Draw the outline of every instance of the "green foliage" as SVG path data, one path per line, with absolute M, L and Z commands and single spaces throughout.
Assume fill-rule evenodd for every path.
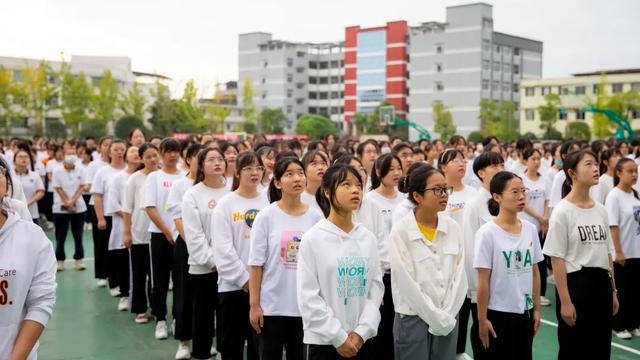
M 224 95 L 221 91 L 219 83 L 216 83 L 216 88 L 213 99 L 213 104 L 209 105 L 206 111 L 210 112 L 213 117 L 214 124 L 213 127 L 215 129 L 220 133 L 225 134 L 225 124 L 224 122 L 231 112 L 231 109 L 229 105 L 233 100 L 231 97 Z
M 612 135 L 611 129 L 613 123 L 609 121 L 606 115 L 602 113 L 593 113 L 593 132 L 596 138 L 606 138 Z M 608 101 L 608 96 L 606 92 L 605 83 L 605 74 L 602 72 L 595 102 L 591 104 L 599 108 L 606 108 Z
M 177 130 L 176 110 L 175 109 L 174 102 L 171 100 L 169 90 L 167 86 L 157 81 L 155 87 L 151 92 L 151 96 L 155 99 L 150 109 L 151 115 L 149 122 L 151 125 L 153 133 L 163 136 L 168 136 Z
M 331 133 L 336 137 L 338 136 L 338 130 L 335 124 L 329 119 L 323 116 L 314 114 L 304 114 L 299 118 L 295 128 L 295 133 L 307 135 L 314 139 L 322 139 L 326 134 Z
M 386 106 L 393 105 L 386 101 L 382 101 L 371 113 L 367 114 L 358 113 L 354 114 L 353 121 L 359 134 L 381 134 L 381 127 L 380 108 Z M 387 132 L 391 131 L 387 128 Z
M 251 78 L 248 77 L 244 79 L 242 94 L 242 115 L 244 120 L 243 127 L 244 131 L 248 133 L 255 133 L 256 128 L 257 114 L 256 106 L 253 104 L 254 91 Z
M 116 136 L 121 139 L 126 139 L 131 131 L 136 128 L 139 128 L 146 132 L 143 120 L 135 116 L 125 115 L 116 121 L 114 128 L 114 132 Z
M 562 134 L 556 130 L 555 126 L 558 120 L 558 114 L 560 106 L 560 97 L 556 94 L 548 94 L 545 96 L 546 104 L 538 106 L 538 110 L 540 117 L 540 129 L 544 132 L 543 138 L 548 139 L 553 139 L 553 136 L 557 136 L 562 137 Z
M 433 112 L 434 127 L 434 131 L 440 134 L 440 139 L 445 142 L 449 140 L 452 136 L 456 134 L 457 128 L 454 123 L 452 116 L 450 112 L 446 106 L 440 102 L 434 102 L 432 106 Z
M 190 133 L 207 131 L 208 123 L 204 115 L 203 109 L 198 106 L 197 88 L 195 86 L 192 80 L 186 83 L 183 95 L 180 99 L 175 102 L 176 115 L 176 119 L 178 127 L 177 130 L 181 132 L 185 132 Z
M 582 140 L 591 140 L 591 132 L 588 124 L 584 122 L 580 121 L 581 122 L 576 121 L 568 124 L 565 130 L 565 138 L 569 139 Z
M 97 84 L 97 91 L 92 99 L 92 110 L 93 116 L 90 122 L 91 124 L 87 123 L 86 126 L 90 129 L 97 131 L 104 130 L 106 133 L 106 126 L 115 120 L 115 111 L 117 106 L 119 95 L 119 90 L 117 82 L 112 76 L 111 72 L 109 70 L 105 70 L 102 75 Z M 86 134 L 85 125 L 83 125 L 81 133 Z M 94 136 L 101 136 L 95 134 L 89 133 Z
M 518 125 L 517 120 L 515 116 L 516 109 L 516 105 L 513 101 L 507 100 L 499 103 L 498 108 L 498 120 L 496 132 L 496 136 L 503 141 L 512 141 L 518 139 Z
M 480 142 L 484 139 L 484 135 L 479 131 L 473 131 L 468 135 L 467 140 L 468 142 L 472 142 L 476 143 Z
M 122 94 L 120 100 L 119 104 L 120 108 L 125 116 L 130 116 L 138 118 L 143 119 L 146 111 L 148 110 L 146 105 L 147 99 L 143 92 L 140 83 L 134 82 L 130 89 L 126 94 Z
M 264 108 L 260 114 L 260 132 L 270 134 L 284 134 L 284 129 L 287 123 L 287 119 L 286 116 L 282 110 L 282 108 L 277 108 L 273 109 L 269 108 Z
M 22 98 L 19 87 L 14 78 L 11 70 L 3 68 L 0 64 L 0 127 L 2 129 L 5 136 L 9 136 L 9 134 L 16 121 L 21 118 L 20 107 L 14 106 L 19 104 L 19 99 Z
M 544 134 L 542 138 L 546 140 L 562 140 L 563 138 L 562 133 L 556 129 L 554 128 L 553 128 Z
M 91 118 L 83 123 L 80 132 L 80 137 L 93 136 L 97 138 L 108 135 L 106 123 L 95 119 Z
M 480 105 L 479 118 L 481 122 L 481 131 L 484 136 L 492 135 L 496 135 L 495 124 L 499 121 L 498 112 L 498 107 L 497 102 L 487 99 L 481 99 L 479 105 Z
M 67 128 L 57 117 L 52 119 L 47 119 L 46 124 L 46 128 L 45 130 L 48 137 L 63 139 L 67 137 Z
M 63 61 L 59 74 L 61 91 L 62 109 L 62 117 L 66 126 L 70 128 L 71 134 L 76 138 L 80 132 L 80 126 L 89 119 L 89 110 L 91 105 L 93 93 L 93 89 L 87 80 L 86 76 L 82 73 L 75 75 L 71 73 L 71 66 L 67 63 Z
M 32 66 L 27 63 L 20 70 L 22 74 L 23 80 L 19 85 L 20 92 L 23 100 L 22 102 L 26 115 L 35 119 L 35 123 L 31 130 L 34 135 L 43 135 L 44 129 L 44 121 L 48 111 L 53 109 L 57 106 L 52 100 L 57 96 L 56 91 L 57 91 L 56 80 L 53 70 L 46 62 L 42 61 L 37 67 Z
M 527 139 L 533 141 L 533 140 L 537 140 L 537 136 L 533 133 L 532 132 L 528 132 L 523 135 L 522 134 L 522 138 Z

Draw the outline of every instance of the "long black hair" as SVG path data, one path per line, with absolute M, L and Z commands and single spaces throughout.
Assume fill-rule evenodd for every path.
M 280 181 L 290 165 L 292 164 L 296 164 L 300 166 L 306 177 L 305 169 L 303 163 L 296 157 L 290 157 L 292 156 L 279 159 L 276 163 L 274 167 L 273 176 L 270 182 L 268 190 L 269 201 L 272 203 L 278 201 L 282 198 L 282 191 L 275 186 L 275 181 Z
M 572 180 L 569 174 L 569 170 L 575 171 L 580 161 L 586 156 L 592 156 L 597 163 L 597 157 L 594 153 L 589 150 L 580 150 L 569 153 L 565 157 L 563 163 L 563 170 L 566 176 L 566 178 L 562 186 L 562 198 L 568 195 L 572 188 Z
M 417 205 L 417 202 L 413 196 L 413 193 L 423 194 L 424 193 L 427 181 L 430 177 L 436 173 L 442 174 L 441 170 L 437 169 L 431 165 L 426 163 L 415 163 L 410 166 L 407 176 L 401 177 L 398 186 L 399 191 L 407 194 L 407 198 L 414 204 Z
M 614 173 L 613 180 L 614 188 L 616 185 L 617 187 L 620 182 L 620 178 L 618 174 L 618 173 L 623 171 L 622 170 L 623 166 L 627 163 L 635 163 L 635 161 L 626 157 L 619 160 L 614 169 Z M 638 192 L 633 188 L 632 187 L 632 191 L 633 193 L 635 198 L 640 200 L 640 198 Z
M 246 152 L 239 155 L 236 159 L 236 167 L 232 185 L 231 191 L 235 191 L 239 187 L 240 183 L 241 172 L 244 167 L 251 166 L 255 160 L 258 164 L 258 166 L 263 166 L 261 158 L 254 152 Z
M 527 161 L 530 158 L 536 153 L 542 158 L 542 154 L 541 151 L 532 147 L 529 147 L 525 149 L 522 154 L 523 160 Z M 537 175 L 540 176 L 541 176 L 540 172 L 538 170 Z M 525 174 L 527 172 L 526 168 L 525 170 Z
M 489 213 L 493 216 L 497 216 L 500 211 L 500 207 L 498 202 L 493 199 L 493 194 L 502 194 L 505 190 L 509 181 L 513 179 L 521 179 L 519 176 L 509 171 L 502 171 L 495 174 L 490 183 L 490 192 L 492 196 L 487 202 Z
M 615 148 L 612 148 L 605 150 L 600 153 L 600 158 L 595 158 L 598 159 L 600 164 L 599 165 L 600 174 L 602 175 L 608 171 L 608 166 L 610 166 L 610 161 L 611 157 L 617 155 L 621 158 L 623 157 L 622 156 L 619 150 Z M 605 161 L 607 161 L 607 164 L 605 164 Z
M 347 178 L 348 174 L 352 174 L 360 183 L 361 189 L 363 188 L 363 184 L 362 179 L 358 171 L 353 166 L 342 164 L 335 164 L 328 168 L 323 177 L 321 184 L 316 193 L 316 200 L 326 218 L 328 217 L 332 206 L 336 207 L 336 191 L 339 185 Z M 329 194 L 325 197 L 325 190 Z
M 382 183 L 382 179 L 390 172 L 393 160 L 397 161 L 401 170 L 402 168 L 402 163 L 398 156 L 394 153 L 388 153 L 381 156 L 375 161 L 372 169 L 371 180 L 371 190 L 377 189 Z M 378 170 L 381 174 L 377 175 Z
M 218 153 L 222 158 L 224 163 L 224 167 L 223 174 L 221 174 L 222 182 L 226 181 L 226 178 L 224 178 L 224 170 L 226 170 L 226 161 L 223 152 L 218 148 L 210 148 L 206 147 L 201 150 L 198 154 L 197 161 L 197 169 L 194 184 L 195 185 L 205 180 L 204 167 L 204 163 L 209 152 L 213 151 Z
M 497 165 L 504 164 L 504 159 L 499 153 L 491 152 L 484 152 L 475 159 L 473 163 L 473 171 L 476 176 L 482 181 L 484 181 L 480 175 L 479 176 L 479 171 L 493 165 Z
M 136 171 L 137 171 L 141 170 L 145 168 L 145 165 L 143 160 L 144 154 L 146 151 L 150 149 L 154 149 L 159 152 L 159 149 L 154 145 L 150 143 L 144 143 L 139 147 L 138 152 L 141 162 Z
M 2 174 L 6 177 L 8 195 L 9 197 L 13 197 L 14 193 L 13 180 L 11 174 L 10 168 L 2 157 L 0 157 L 0 174 Z M 1 203 L 0 206 L 2 205 Z

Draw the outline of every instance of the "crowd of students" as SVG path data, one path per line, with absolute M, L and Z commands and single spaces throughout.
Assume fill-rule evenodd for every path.
M 92 228 L 95 283 L 118 298 L 116 309 L 130 312 L 136 324 L 155 322 L 155 339 L 167 339 L 170 332 L 178 342 L 175 359 L 207 359 L 218 354 L 224 359 L 339 359 L 465 359 L 467 338 L 475 359 L 531 359 L 533 339 L 540 325 L 540 307 L 555 305 L 558 322 L 559 359 L 609 359 L 612 333 L 623 340 L 640 335 L 640 289 L 635 282 L 640 276 L 640 201 L 637 181 L 640 144 L 613 141 L 547 143 L 525 140 L 503 145 L 493 136 L 473 145 L 457 134 L 448 141 L 419 142 L 336 139 L 330 134 L 321 141 L 267 141 L 258 135 L 250 141 L 226 142 L 205 134 L 182 139 L 147 137 L 137 128 L 125 139 L 103 138 L 80 141 L 10 140 L 0 162 L 0 325 L 10 330 L 0 340 L 0 358 L 36 358 L 37 340 L 54 308 L 56 272 L 65 271 L 65 239 L 71 229 L 76 270 L 84 270 L 83 230 Z M 52 221 L 55 232 L 55 253 L 40 226 L 48 230 Z M 556 299 L 546 298 L 547 281 L 555 283 Z M 167 297 L 174 297 L 169 311 Z

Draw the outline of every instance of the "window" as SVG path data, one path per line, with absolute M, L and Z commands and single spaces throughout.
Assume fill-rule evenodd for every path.
M 287 82 L 291 83 L 293 80 L 293 74 L 287 74 Z
M 483 69 L 486 70 L 490 70 L 490 61 L 488 60 L 483 60 L 482 63 Z
M 291 89 L 287 89 L 287 98 L 292 98 L 293 94 L 293 90 Z
M 286 113 L 289 114 L 291 114 L 293 109 L 294 108 L 290 105 L 287 105 L 286 109 Z
M 331 92 L 330 96 L 332 100 L 333 99 L 339 99 L 340 97 L 340 92 Z
M 550 93 L 550 88 L 548 87 L 543 87 L 541 88 L 542 92 L 542 96 L 544 96 Z
M 529 87 L 525 88 L 525 95 L 526 97 L 530 97 L 535 95 L 535 88 L 533 87 Z
M 328 67 L 328 63 L 329 65 L 328 61 L 321 61 L 323 62 L 319 62 L 319 68 L 322 69 L 327 69 Z
M 442 54 L 443 50 L 443 45 L 441 44 L 436 44 L 436 53 L 438 54 Z
M 526 120 L 533 121 L 535 117 L 535 111 L 533 110 L 526 110 L 525 114 Z
M 519 84 L 514 83 L 513 85 L 512 83 L 512 91 L 515 93 L 519 93 Z
M 635 110 L 631 112 L 631 118 L 636 119 L 640 119 L 640 110 Z
M 330 83 L 335 84 L 339 82 L 339 77 L 337 76 L 331 76 L 330 79 Z
M 261 96 L 262 99 L 266 99 L 267 95 L 267 92 L 263 92 Z
M 495 44 L 494 49 L 496 53 L 500 53 L 501 49 L 500 45 L 496 45 Z
M 593 94 L 598 94 L 599 92 L 599 84 L 594 84 L 592 88 Z
M 518 74 L 520 73 L 520 69 L 519 65 L 514 65 L 513 68 L 513 73 L 517 75 Z
M 576 120 L 585 120 L 585 112 L 579 110 L 576 114 Z
M 310 61 L 309 64 L 309 68 L 312 69 L 317 69 L 318 67 L 318 63 L 314 61 Z
M 293 59 L 291 58 L 287 58 L 286 63 L 287 61 L 287 66 L 289 67 L 293 66 Z
M 319 92 L 319 99 L 323 100 L 328 99 L 328 92 Z
M 339 61 L 337 60 L 333 60 L 330 62 L 330 66 L 333 68 L 338 68 L 339 66 Z
M 631 85 L 631 89 L 635 91 L 639 91 L 640 93 L 640 83 L 632 83 Z
M 317 99 L 317 92 L 309 92 L 309 99 Z
M 499 81 L 495 80 L 492 83 L 492 90 L 494 91 L 498 91 L 499 85 Z
M 261 80 L 261 83 L 264 84 L 266 83 L 266 78 L 263 77 Z
M 566 120 L 568 119 L 568 115 L 567 111 L 560 111 L 559 114 L 559 120 Z
M 500 71 L 500 62 L 494 61 L 493 64 L 493 71 Z
M 503 82 L 502 87 L 502 91 L 507 92 L 509 92 L 511 90 L 511 86 L 507 82 Z
M 301 51 L 298 51 L 297 53 L 297 57 L 301 57 L 300 58 L 305 56 L 305 53 Z
M 296 86 L 297 89 L 303 89 L 305 85 L 304 83 L 297 83 Z
M 491 28 L 492 26 L 492 21 L 491 19 L 483 18 L 483 21 L 482 26 L 485 28 Z
M 442 64 L 436 64 L 436 72 L 441 73 L 442 71 Z
M 444 91 L 444 86 L 442 82 L 436 82 L 435 85 L 436 91 Z
M 13 77 L 16 81 L 21 82 L 25 81 L 24 80 L 24 77 L 22 71 L 20 70 L 13 70 Z
M 57 95 L 53 95 L 53 96 L 47 99 L 45 103 L 46 103 L 47 106 L 54 107 L 59 105 L 59 98 Z
M 485 90 L 489 90 L 489 80 L 486 79 L 482 79 L 482 89 Z
M 298 67 L 296 70 L 297 73 L 304 73 L 305 69 L 304 67 Z
M 330 112 L 332 115 L 337 114 L 339 114 L 339 108 L 337 107 L 332 107 Z
M 317 112 L 317 108 L 315 107 L 309 107 L 309 113 L 314 114 L 318 113 Z
M 483 39 L 483 50 L 488 51 L 491 49 L 491 44 L 490 40 L 487 39 Z
M 575 94 L 578 95 L 584 95 L 586 92 L 586 87 L 584 86 L 576 86 L 575 89 Z
M 615 83 L 613 84 L 612 85 L 612 93 L 618 93 L 622 92 L 622 84 L 620 83 Z
M 309 83 L 312 84 L 317 84 L 318 82 L 318 78 L 316 77 L 309 77 Z
M 516 48 L 513 49 L 513 54 L 516 56 L 520 55 L 520 49 L 516 47 Z
M 506 63 L 503 66 L 503 71 L 506 73 L 510 73 L 511 71 L 511 65 Z
M 318 83 L 321 84 L 328 84 L 329 82 L 329 78 L 327 77 L 319 77 L 318 79 Z
M 559 89 L 559 94 L 564 95 L 569 95 L 569 89 L 566 87 L 564 87 L 560 86 Z
M 304 104 L 304 98 L 297 98 L 296 100 L 296 104 L 300 105 Z

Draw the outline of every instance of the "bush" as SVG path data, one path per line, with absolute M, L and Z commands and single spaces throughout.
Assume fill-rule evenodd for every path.
M 124 116 L 115 123 L 114 132 L 117 138 L 123 139 L 127 139 L 128 136 L 131 131 L 136 128 L 140 128 L 143 132 L 147 133 L 145 128 L 144 123 L 140 118 L 133 116 Z
M 82 128 L 80 132 L 80 136 L 83 137 L 89 136 L 93 136 L 97 138 L 107 135 L 107 131 L 106 126 L 103 122 L 95 120 L 88 120 L 81 124 Z
M 521 138 L 533 141 L 533 140 L 537 140 L 537 136 L 533 133 L 532 132 L 528 132 L 523 135 L 522 136 Z
M 46 136 L 52 138 L 58 138 L 62 139 L 67 137 L 67 128 L 59 119 L 55 118 L 56 119 L 47 120 L 45 128 Z
M 481 142 L 484 138 L 483 134 L 479 131 L 473 131 L 468 135 L 467 140 L 469 142 L 477 143 Z
M 559 131 L 555 129 L 550 129 L 550 131 L 549 131 L 543 135 L 543 139 L 548 140 L 562 140 L 562 133 Z
M 331 133 L 337 138 L 338 136 L 338 130 L 334 122 L 324 116 L 312 114 L 304 114 L 299 118 L 295 128 L 295 133 L 300 134 L 307 135 L 314 139 L 322 139 L 326 134 Z
M 577 140 L 587 140 L 587 141 L 591 139 L 591 132 L 589 127 L 587 123 L 583 122 L 572 122 L 568 124 L 565 130 L 565 134 L 566 138 L 571 138 Z

